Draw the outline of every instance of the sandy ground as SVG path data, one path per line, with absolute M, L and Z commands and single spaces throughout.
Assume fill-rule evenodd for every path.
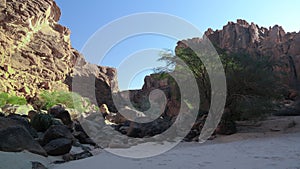
M 300 116 L 282 116 L 280 117 L 276 116 L 272 116 L 274 117 L 270 117 L 267 119 L 262 121 L 252 122 L 237 122 L 237 127 L 238 131 L 236 134 L 225 136 L 218 136 L 211 142 L 216 143 L 224 143 L 237 141 L 241 141 L 250 139 L 261 138 L 268 138 L 277 137 L 286 134 L 299 133 L 300 136 Z
M 94 157 L 80 161 L 76 161 L 54 167 L 57 169 L 81 169 L 85 168 L 94 169 L 119 169 L 117 168 L 129 169 L 133 168 L 138 169 L 198 169 L 202 168 L 207 169 L 256 169 L 293 169 L 300 168 L 300 134 L 289 134 L 266 139 L 254 139 L 235 142 L 218 144 L 200 145 L 196 143 L 182 143 L 172 150 L 164 154 L 155 157 L 143 159 L 129 159 L 116 156 L 106 152 L 104 152 Z
M 228 136 L 219 136 L 215 139 L 202 144 L 198 143 L 181 143 L 170 151 L 154 157 L 141 159 L 135 159 L 120 157 L 112 154 L 103 150 L 96 156 L 82 160 L 74 161 L 63 164 L 55 165 L 49 163 L 56 159 L 52 157 L 44 158 L 27 152 L 17 153 L 0 153 L 0 169 L 31 169 L 31 161 L 38 161 L 46 165 L 50 168 L 57 169 L 134 169 L 199 169 L 241 169 L 300 169 L 300 117 L 273 117 L 261 122 L 239 122 L 239 133 Z

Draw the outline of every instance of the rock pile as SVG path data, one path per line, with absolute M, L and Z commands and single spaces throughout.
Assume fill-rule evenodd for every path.
M 13 152 L 18 152 L 26 150 L 30 152 L 44 156 L 59 156 L 63 155 L 70 156 L 69 160 L 74 159 L 78 159 L 87 156 L 87 157 L 91 156 L 90 149 L 88 149 L 82 144 L 89 144 L 97 149 L 97 146 L 82 129 L 81 125 L 77 121 L 73 121 L 69 118 L 66 123 L 66 117 L 71 117 L 67 110 L 60 105 L 57 106 L 55 106 L 48 110 L 52 114 L 33 112 L 36 110 L 30 110 L 28 115 L 11 114 L 0 117 L 0 151 Z M 70 153 L 70 152 L 73 147 L 82 147 L 83 152 L 78 154 L 74 154 Z M 55 116 L 53 114 L 56 113 Z

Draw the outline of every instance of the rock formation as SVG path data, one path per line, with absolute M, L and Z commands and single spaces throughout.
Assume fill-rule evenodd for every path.
M 101 97 L 97 100 L 101 103 L 108 99 L 110 107 L 112 103 L 109 98 L 111 91 L 118 91 L 116 79 L 116 70 L 112 68 L 102 67 L 87 63 L 79 52 L 72 48 L 70 40 L 70 30 L 62 25 L 58 24 L 61 15 L 61 11 L 53 0 L 45 0 L 41 1 L 35 0 L 1 0 L 0 7 L 0 87 L 0 91 L 12 93 L 25 96 L 28 98 L 34 97 L 40 90 L 68 90 L 72 88 L 71 84 L 73 76 L 81 76 L 83 81 L 92 77 L 96 78 L 97 96 L 101 93 Z M 73 70 L 75 65 L 77 65 L 76 71 Z M 82 84 L 82 88 L 86 88 L 85 84 Z
M 248 54 L 251 56 L 268 56 L 275 61 L 283 63 L 274 70 L 281 70 L 287 73 L 287 78 L 277 79 L 297 90 L 300 86 L 300 32 L 296 33 L 294 32 L 290 33 L 286 33 L 281 26 L 276 25 L 269 28 L 260 27 L 253 23 L 250 24 L 244 20 L 237 20 L 237 23 L 231 22 L 224 26 L 222 30 L 215 30 L 209 29 L 205 32 L 205 36 L 210 40 L 212 44 L 228 53 L 237 54 Z M 135 103 L 141 104 L 141 98 L 147 97 L 150 92 L 155 89 L 161 89 L 166 95 L 168 100 L 164 114 L 169 117 L 176 117 L 179 111 L 180 107 L 174 96 L 178 96 L 181 94 L 176 94 L 179 90 L 167 79 L 162 79 L 156 74 L 152 74 L 152 75 L 145 77 L 142 90 L 132 91 L 130 93 L 130 99 Z M 194 37 L 196 38 L 180 41 L 178 42 L 175 51 L 179 48 L 183 48 L 187 47 L 187 44 L 192 45 L 196 45 L 202 42 L 203 37 Z M 234 126 L 230 131 L 219 125 L 219 129 L 225 130 L 221 133 L 234 133 Z
M 237 19 L 237 23 L 231 22 L 224 26 L 222 30 L 218 30 L 214 31 L 212 29 L 208 29 L 205 34 L 211 41 L 215 45 L 228 52 L 235 53 L 247 53 L 251 55 L 269 56 L 275 60 L 284 63 L 280 69 L 284 70 L 289 73 L 289 83 L 294 87 L 299 84 L 300 76 L 300 32 L 286 33 L 282 27 L 277 25 L 268 28 L 260 27 L 253 23 L 250 24 L 244 20 Z
M 299 88 L 300 84 L 300 32 L 286 33 L 282 27 L 277 25 L 268 28 L 260 27 L 253 23 L 250 24 L 244 20 L 238 19 L 236 23 L 232 22 L 228 22 L 228 24 L 224 26 L 222 30 L 213 30 L 210 28 L 205 32 L 205 36 L 210 40 L 212 44 L 228 53 L 241 54 L 248 54 L 252 56 L 256 55 L 261 56 L 268 56 L 275 61 L 283 63 L 277 68 L 288 73 L 288 79 L 283 79 L 285 83 L 290 85 L 295 88 Z M 171 86 L 167 79 L 158 79 L 156 74 L 152 74 L 152 75 L 145 77 L 142 90 L 147 91 L 159 88 L 160 89 L 169 89 Z M 187 47 L 187 44 L 196 45 L 201 42 L 203 37 L 196 37 L 192 39 L 183 40 L 178 42 L 176 48 Z M 174 89 L 169 92 L 174 93 Z
M 62 26 L 57 23 L 61 14 L 60 10 L 53 0 L 38 1 L 31 1 L 27 0 L 15 1 L 8 1 L 4 0 L 1 4 L 0 13 L 0 35 L 1 33 L 0 40 L 1 44 L 0 48 L 1 62 L 1 68 L 0 72 L 1 78 L 1 90 L 7 92 L 15 91 L 18 93 L 23 93 L 27 96 L 32 96 L 40 89 L 64 90 L 68 87 L 62 83 L 66 77 L 71 71 L 77 56 L 72 53 L 76 50 L 71 48 L 70 37 L 70 30 Z

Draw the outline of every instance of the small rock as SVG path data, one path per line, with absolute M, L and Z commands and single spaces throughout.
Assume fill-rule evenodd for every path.
M 88 151 L 86 151 L 76 154 L 67 154 L 63 156 L 63 159 L 66 161 L 70 161 L 84 159 L 90 157 L 91 157 L 94 155 Z
M 44 165 L 39 162 L 32 162 L 32 169 L 48 169 L 48 168 L 44 166 Z
M 128 144 L 118 143 L 112 142 L 110 143 L 109 144 L 109 148 L 130 148 L 130 145 Z
M 71 128 L 73 122 L 72 122 L 70 113 L 64 108 L 65 107 L 61 105 L 57 105 L 55 106 L 54 106 L 48 110 L 48 114 L 52 115 L 55 119 L 56 118 L 60 119 L 63 123 L 65 125 Z
M 64 106 L 59 104 L 60 105 L 56 105 L 52 107 L 48 110 L 48 114 L 55 116 L 58 116 L 61 112 L 65 111 L 65 107 Z

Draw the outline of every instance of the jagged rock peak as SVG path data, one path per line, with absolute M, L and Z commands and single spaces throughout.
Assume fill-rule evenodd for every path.
M 286 33 L 282 27 L 278 25 L 273 26 L 268 28 L 260 27 L 254 23 L 249 24 L 246 20 L 238 19 L 236 23 L 232 22 L 228 22 L 228 24 L 224 26 L 222 30 L 214 30 L 210 28 L 205 32 L 205 36 L 182 41 L 178 43 L 177 47 L 186 47 L 187 42 L 191 44 L 202 42 L 203 39 L 208 38 L 212 44 L 224 50 L 228 53 L 242 53 L 252 55 L 268 56 L 272 58 L 276 61 L 280 61 L 281 63 L 285 63 L 286 67 L 281 69 L 287 70 L 290 76 L 289 80 L 291 84 L 298 84 L 294 82 L 300 80 L 300 37 L 300 33 L 291 32 L 293 33 Z

